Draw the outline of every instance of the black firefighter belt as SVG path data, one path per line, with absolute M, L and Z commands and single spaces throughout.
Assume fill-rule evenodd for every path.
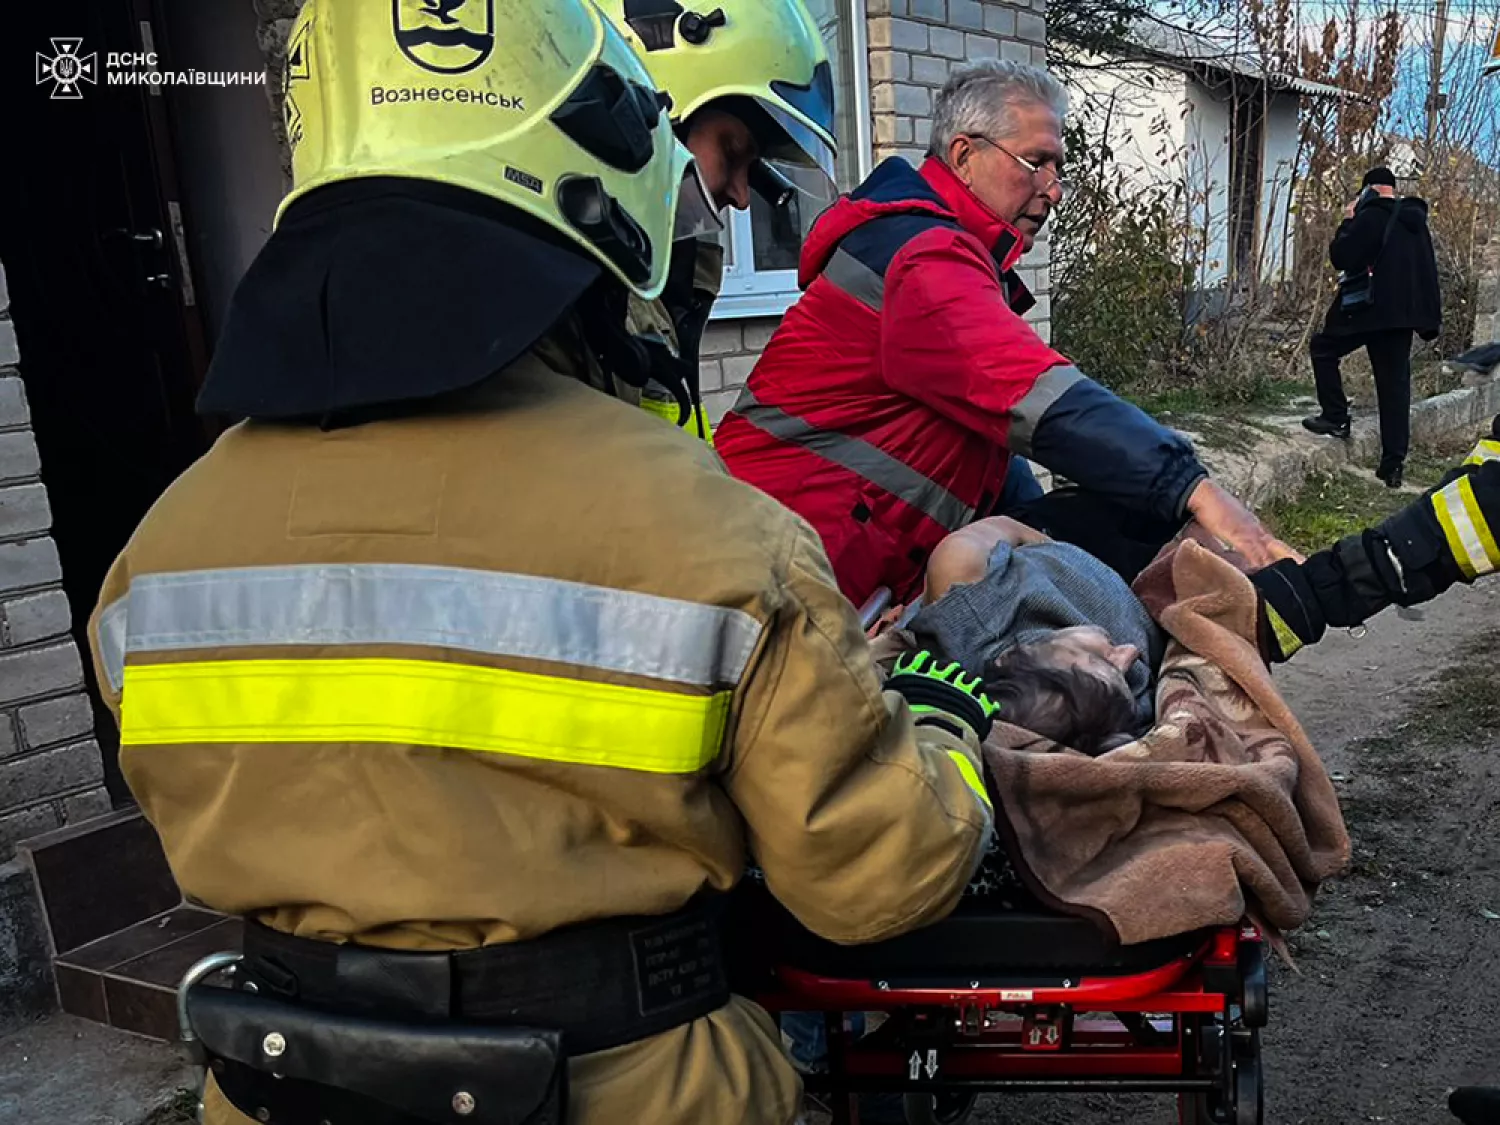
M 186 997 L 190 1025 L 219 1089 L 241 1113 L 269 1125 L 563 1125 L 567 1109 L 567 1059 L 649 1038 L 713 1012 L 729 1000 L 715 903 L 711 901 L 665 917 L 616 919 L 558 931 L 538 940 L 456 953 L 407 953 L 297 939 L 251 924 L 234 990 L 196 985 Z

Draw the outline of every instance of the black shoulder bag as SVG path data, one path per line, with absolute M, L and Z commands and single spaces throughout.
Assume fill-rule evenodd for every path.
M 1338 307 L 1340 312 L 1346 315 L 1354 315 L 1374 305 L 1375 298 L 1374 283 L 1374 271 L 1384 253 L 1402 206 L 1402 200 L 1396 200 L 1390 217 L 1387 222 L 1377 256 L 1364 271 L 1343 274 L 1340 278 L 1338 288 Z

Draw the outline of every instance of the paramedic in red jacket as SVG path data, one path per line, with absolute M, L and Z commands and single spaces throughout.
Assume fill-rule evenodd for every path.
M 716 436 L 717 449 L 734 475 L 764 490 L 806 518 L 821 535 L 844 594 L 857 605 L 884 584 L 902 600 L 917 591 L 927 555 L 947 533 L 997 510 L 1013 453 L 1030 457 L 1110 504 L 1175 529 L 1191 515 L 1258 566 L 1292 555 L 1235 499 L 1210 481 L 1188 442 L 1091 380 L 1045 343 L 1021 317 L 1034 302 L 1012 270 L 1062 197 L 1064 90 L 1045 70 L 990 59 L 958 70 L 937 96 L 929 156 L 919 171 L 893 157 L 818 220 L 804 245 L 800 270 L 801 300 L 788 312 Z

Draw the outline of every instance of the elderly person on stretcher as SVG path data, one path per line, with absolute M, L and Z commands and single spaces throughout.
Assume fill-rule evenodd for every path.
M 876 646 L 889 660 L 922 648 L 978 677 L 1001 710 L 984 752 L 1003 860 L 1042 904 L 1099 920 L 1125 945 L 1233 921 L 1248 911 L 1275 933 L 1305 921 L 1316 886 L 1348 863 L 1348 838 L 1327 771 L 1271 680 L 1270 667 L 1320 639 L 1328 627 L 1355 627 L 1390 605 L 1414 606 L 1500 568 L 1500 444 L 1484 442 L 1465 465 L 1383 523 L 1350 536 L 1303 562 L 1285 560 L 1249 574 L 1240 559 L 1193 525 L 1130 583 L 1082 551 L 1008 520 L 982 521 L 950 536 L 930 558 L 922 606 L 902 629 L 889 628 L 900 611 L 889 612 Z

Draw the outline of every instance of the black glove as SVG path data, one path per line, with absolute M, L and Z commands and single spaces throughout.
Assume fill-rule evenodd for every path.
M 984 695 L 978 677 L 966 677 L 958 663 L 939 664 L 931 652 L 924 650 L 897 660 L 893 674 L 885 685 L 886 689 L 896 691 L 906 699 L 919 725 L 937 725 L 961 738 L 966 727 L 981 743 L 989 734 L 999 707 Z

